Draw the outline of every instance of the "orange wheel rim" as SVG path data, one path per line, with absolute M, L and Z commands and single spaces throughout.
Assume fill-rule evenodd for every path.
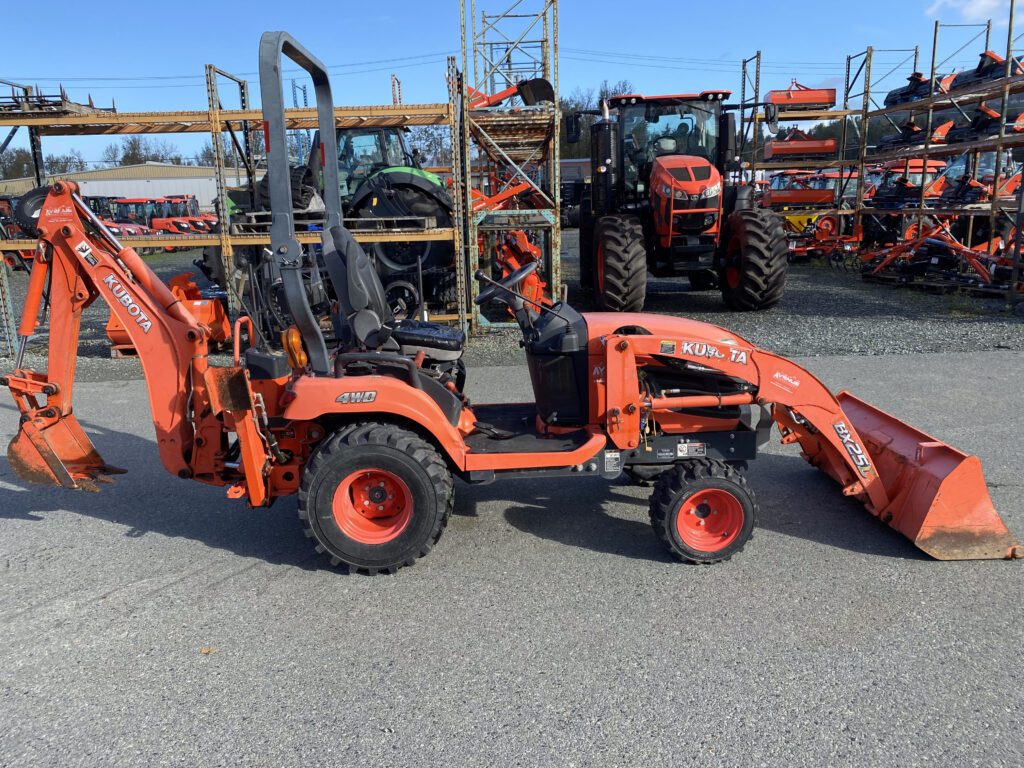
M 396 538 L 406 529 L 413 514 L 413 499 L 407 484 L 395 474 L 380 468 L 353 472 L 345 478 L 335 491 L 332 503 L 333 517 L 340 530 L 348 537 L 360 543 L 371 545 L 386 543 Z
M 730 492 L 722 489 L 705 489 L 695 493 L 683 502 L 676 517 L 676 531 L 683 543 L 692 550 L 709 553 L 719 551 L 733 543 L 740 534 L 744 521 L 744 512 L 742 504 L 738 498 Z

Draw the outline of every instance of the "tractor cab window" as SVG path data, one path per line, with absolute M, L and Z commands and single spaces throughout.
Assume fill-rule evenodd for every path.
M 380 133 L 376 130 L 355 131 L 343 129 L 338 136 L 338 154 L 339 176 L 342 196 L 352 194 L 360 182 L 388 164 L 380 140 Z
M 655 158 L 666 155 L 698 156 L 714 163 L 718 148 L 718 119 L 721 106 L 716 102 L 684 101 L 678 104 L 641 103 L 621 107 L 621 132 L 623 144 L 623 161 L 626 188 L 641 192 Z
M 394 131 L 387 131 L 384 135 L 387 152 L 386 162 L 393 167 L 406 165 L 405 152 L 401 138 L 398 132 Z
M 806 188 L 805 180 L 797 176 L 785 174 L 775 176 L 771 177 L 770 184 L 770 188 L 774 190 L 788 190 Z

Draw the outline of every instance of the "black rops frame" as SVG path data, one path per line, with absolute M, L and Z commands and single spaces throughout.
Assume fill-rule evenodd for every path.
M 325 338 L 311 309 L 303 277 L 303 249 L 295 238 L 290 168 L 288 161 L 285 112 L 280 58 L 285 55 L 309 74 L 313 81 L 323 157 L 330 159 L 337 158 L 337 140 L 335 128 L 334 107 L 328 73 L 324 65 L 287 33 L 279 31 L 263 33 L 259 50 L 259 67 L 263 117 L 266 136 L 269 186 L 272 214 L 270 231 L 273 271 L 280 274 L 287 308 L 301 334 L 313 372 L 317 375 L 331 375 L 331 369 Z M 337 253 L 330 230 L 341 225 L 340 187 L 336 162 L 324 162 L 323 167 L 323 197 L 326 213 L 322 237 L 324 259 L 331 281 L 336 289 L 345 285 L 346 276 L 343 262 Z M 341 336 L 339 324 L 345 322 L 343 318 L 333 317 L 336 338 Z M 319 279 L 315 261 L 312 266 L 315 281 Z

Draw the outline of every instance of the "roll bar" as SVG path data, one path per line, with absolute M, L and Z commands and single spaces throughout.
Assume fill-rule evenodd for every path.
M 273 263 L 282 280 L 286 305 L 302 336 L 312 369 L 316 375 L 331 375 L 325 339 L 311 308 L 302 275 L 302 247 L 295 238 L 290 168 L 288 161 L 285 112 L 280 60 L 285 56 L 309 73 L 314 85 L 318 125 L 322 142 L 323 190 L 326 217 L 323 232 L 324 257 L 332 281 L 337 288 L 339 279 L 344 279 L 344 270 L 337 257 L 329 229 L 341 225 L 341 210 L 334 108 L 328 72 L 321 62 L 285 31 L 263 33 L 259 49 L 259 72 L 268 164 L 268 182 L 272 212 L 270 236 Z

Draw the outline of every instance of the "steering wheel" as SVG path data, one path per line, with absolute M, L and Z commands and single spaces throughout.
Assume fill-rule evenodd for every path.
M 501 280 L 489 284 L 480 292 L 475 300 L 477 306 L 483 305 L 504 293 L 509 292 L 519 283 L 538 269 L 540 265 L 540 261 L 532 261 L 517 269 Z M 475 275 L 476 279 L 482 284 L 485 280 L 486 276 L 483 270 L 478 270 Z

